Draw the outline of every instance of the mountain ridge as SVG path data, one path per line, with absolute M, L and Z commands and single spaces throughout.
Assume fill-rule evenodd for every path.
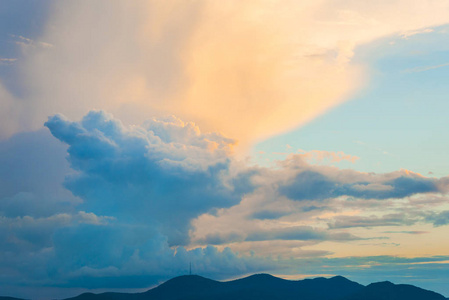
M 235 299 L 246 300 L 298 300 L 377 300 L 448 300 L 445 297 L 435 292 L 426 290 L 412 285 L 402 284 L 395 284 L 388 281 L 375 282 L 365 286 L 341 276 L 337 276 L 329 278 L 320 277 L 311 279 L 295 280 L 288 280 L 263 273 L 229 281 L 218 281 L 197 275 L 185 275 L 172 278 L 156 287 L 140 293 L 119 293 L 109 292 L 97 294 L 91 293 L 85 293 L 63 300 L 204 300 L 208 299 L 221 300 Z M 17 298 L 0 297 L 0 300 L 22 300 Z

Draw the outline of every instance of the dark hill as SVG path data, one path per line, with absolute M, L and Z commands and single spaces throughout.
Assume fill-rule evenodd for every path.
M 220 300 L 236 299 L 245 300 L 269 300 L 291 300 L 295 299 L 308 300 L 338 300 L 350 295 L 362 289 L 362 285 L 351 281 L 343 277 L 339 276 L 328 279 L 323 278 L 309 279 L 298 281 L 292 281 L 279 278 L 266 274 L 259 274 L 240 279 L 226 282 L 215 281 L 203 277 L 194 275 L 188 276 L 182 276 L 171 279 L 157 287 L 146 292 L 138 294 L 129 294 L 105 293 L 96 295 L 88 293 L 67 300 L 120 300 L 124 299 L 135 300 L 203 300 L 209 299 Z
M 257 274 L 248 277 L 226 282 L 221 282 L 194 275 L 176 277 L 154 288 L 142 293 L 129 294 L 125 293 L 105 293 L 99 294 L 85 293 L 65 300 L 207 300 L 228 300 L 232 299 L 247 300 L 374 300 L 448 300 L 439 294 L 410 285 L 396 285 L 390 282 L 380 282 L 364 286 L 340 276 L 327 279 L 323 278 L 308 279 L 296 281 L 286 280 L 266 274 Z M 0 300 L 21 300 L 7 297 L 0 297 Z
M 400 284 L 396 285 L 388 281 L 383 281 L 385 282 L 372 283 L 353 295 L 349 297 L 345 298 L 345 300 L 446 300 L 446 298 L 439 294 L 434 292 L 422 289 L 412 285 Z
M 141 294 L 139 299 L 162 299 L 166 300 L 183 299 L 210 299 L 218 292 L 223 290 L 221 287 L 223 283 L 195 275 L 190 275 L 188 276 L 182 276 L 171 279 L 157 287 Z

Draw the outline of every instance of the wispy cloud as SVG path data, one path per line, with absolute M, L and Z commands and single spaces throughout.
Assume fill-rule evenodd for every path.
M 384 231 L 384 233 L 391 233 L 404 234 L 408 234 L 415 235 L 426 234 L 430 232 L 428 231 L 410 231 L 404 230 L 402 231 Z
M 18 60 L 15 58 L 0 58 L 0 65 L 11 65 Z
M 406 39 L 410 38 L 412 36 L 419 34 L 423 34 L 430 33 L 434 32 L 434 29 L 430 28 L 426 28 L 424 29 L 412 30 L 403 32 L 400 34 L 401 38 Z
M 328 161 L 332 163 L 334 163 L 344 161 L 348 161 L 352 163 L 354 163 L 360 158 L 358 157 L 353 155 L 347 154 L 342 151 L 336 152 L 330 151 L 314 150 L 308 151 L 301 149 L 300 148 L 297 152 L 305 159 L 313 163 L 314 162 L 324 162 Z
M 334 218 L 333 222 L 328 224 L 330 228 L 334 229 L 339 228 L 366 227 L 367 228 L 381 226 L 397 226 L 410 225 L 418 221 L 412 218 L 404 214 L 389 214 L 381 217 L 373 216 L 368 217 L 358 216 L 341 216 Z
M 431 66 L 418 67 L 404 70 L 403 72 L 408 73 L 415 73 L 428 71 L 432 70 L 449 66 L 449 63 L 445 63 L 443 64 Z
M 49 43 L 41 41 L 36 41 L 34 40 L 23 36 L 10 34 L 9 36 L 14 39 L 14 43 L 20 46 L 25 50 L 28 48 L 34 48 L 38 47 L 45 48 L 49 48 L 53 47 L 53 45 Z

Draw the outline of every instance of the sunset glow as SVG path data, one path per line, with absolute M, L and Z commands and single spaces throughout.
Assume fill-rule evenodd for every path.
M 449 1 L 440 0 L 353 1 L 349 0 L 273 1 L 177 1 L 55 1 L 6 0 L 0 3 L 0 290 L 0 295 L 37 299 L 67 298 L 88 291 L 141 291 L 177 275 L 186 274 L 190 263 L 195 273 L 222 281 L 264 271 L 289 279 L 341 275 L 364 284 L 384 280 L 413 284 L 449 296 L 449 168 L 448 151 Z

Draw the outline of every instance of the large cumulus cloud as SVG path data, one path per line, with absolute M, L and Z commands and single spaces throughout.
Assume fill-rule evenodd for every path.
M 197 248 L 172 247 L 189 241 L 190 220 L 203 213 L 234 205 L 240 201 L 241 195 L 252 190 L 251 185 L 245 185 L 248 176 L 243 172 L 232 170 L 229 156 L 235 141 L 213 133 L 201 133 L 193 123 L 186 123 L 174 117 L 150 120 L 141 126 L 126 127 L 110 115 L 100 111 L 92 111 L 79 122 L 72 122 L 59 115 L 50 118 L 47 124 L 53 136 L 46 130 L 20 134 L 0 143 L 0 238 L 0 281 L 7 291 L 17 291 L 11 295 L 30 297 L 21 287 L 34 286 L 36 291 L 60 287 L 100 288 L 109 287 L 148 287 L 170 277 L 187 273 L 189 262 L 198 273 L 219 278 L 275 268 L 274 262 L 259 257 L 243 256 L 229 249 L 209 247 Z M 49 294 L 42 291 L 44 299 Z M 71 294 L 59 294 L 64 297 Z M 33 292 L 33 297 L 40 297 Z
M 131 220 L 136 223 L 151 223 L 160 228 L 168 236 L 170 245 L 186 244 L 188 240 L 189 220 L 214 208 L 229 207 L 239 202 L 241 195 L 230 185 L 224 184 L 224 178 L 228 175 L 229 163 L 228 155 L 234 142 L 217 134 L 204 134 L 192 123 L 186 123 L 174 117 L 163 120 L 149 120 L 143 126 L 125 127 L 111 116 L 101 111 L 92 111 L 83 118 L 81 122 L 72 122 L 59 115 L 50 118 L 46 124 L 54 136 L 69 145 L 68 151 L 70 164 L 78 173 L 66 179 L 65 185 L 74 194 L 85 200 L 81 207 L 90 211 L 98 211 Z

